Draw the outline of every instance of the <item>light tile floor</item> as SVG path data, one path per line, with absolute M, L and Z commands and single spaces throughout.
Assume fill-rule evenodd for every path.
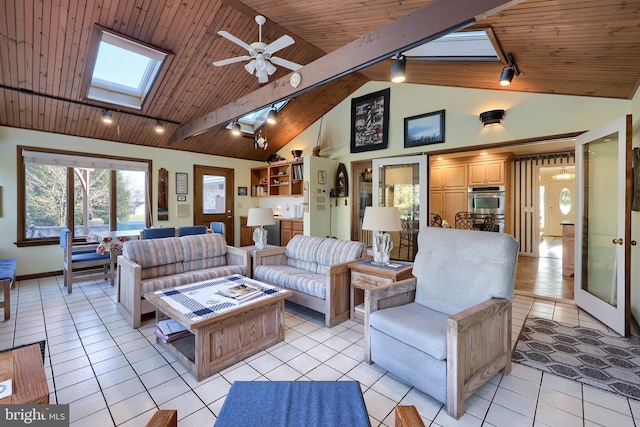
M 640 402 L 628 399 L 514 363 L 511 376 L 497 375 L 468 399 L 465 405 L 466 413 L 457 421 L 449 417 L 441 403 L 401 382 L 375 365 L 370 366 L 362 362 L 363 326 L 349 321 L 330 329 L 324 327 L 323 316 L 294 304 L 287 304 L 285 341 L 253 356 L 200 383 L 177 361 L 155 344 L 153 320 L 146 321 L 138 331 L 129 327 L 115 308 L 116 289 L 103 282 L 87 282 L 75 286 L 72 294 L 68 295 L 60 277 L 19 282 L 12 292 L 11 320 L 0 323 L 0 349 L 47 339 L 45 370 L 49 385 L 51 403 L 70 403 L 71 426 L 143 426 L 157 408 L 178 408 L 179 426 L 213 426 L 233 380 L 358 380 L 361 385 L 372 426 L 394 426 L 394 407 L 399 404 L 416 405 L 426 426 L 631 426 L 640 421 Z M 516 295 L 513 306 L 513 335 L 514 343 L 528 314 L 601 329 L 606 328 L 574 305 Z

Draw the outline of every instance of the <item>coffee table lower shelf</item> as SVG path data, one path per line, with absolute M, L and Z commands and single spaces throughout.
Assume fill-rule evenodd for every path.
M 192 334 L 171 342 L 165 343 L 156 337 L 156 342 L 165 347 L 200 381 L 254 354 L 283 340 L 285 331 L 284 322 L 284 295 L 281 297 L 263 301 L 260 305 L 248 304 L 245 310 L 242 305 L 232 312 L 218 319 L 214 317 L 191 329 Z M 156 322 L 169 317 L 159 309 L 156 309 Z

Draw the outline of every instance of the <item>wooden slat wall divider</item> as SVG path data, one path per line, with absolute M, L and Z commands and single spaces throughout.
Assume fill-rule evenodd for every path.
M 540 241 L 540 237 L 534 235 L 535 229 L 535 221 L 539 221 L 538 212 L 538 207 L 536 203 L 536 193 L 540 190 L 534 186 L 537 181 L 536 176 L 539 172 L 539 167 L 548 166 L 575 165 L 575 152 L 564 152 L 562 153 L 552 153 L 540 155 L 518 156 L 513 158 L 513 174 L 512 179 L 514 191 L 513 196 L 514 228 L 514 236 L 520 243 L 520 253 L 533 255 L 538 253 L 537 246 Z

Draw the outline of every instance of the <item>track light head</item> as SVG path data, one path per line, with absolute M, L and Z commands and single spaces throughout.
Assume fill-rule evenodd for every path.
M 154 131 L 159 134 L 163 134 L 164 132 L 164 127 L 160 120 L 157 120 L 154 126 Z
M 240 136 L 241 134 L 241 125 L 236 121 L 235 121 L 232 123 L 231 132 L 234 136 Z
M 400 83 L 406 81 L 406 57 L 399 54 L 396 58 L 391 67 L 391 81 L 394 83 Z
M 266 122 L 270 124 L 275 124 L 277 121 L 277 111 L 274 105 L 270 110 L 269 110 Z
M 101 114 L 101 119 L 103 123 L 109 125 L 113 123 L 113 118 L 109 110 L 105 109 L 104 109 Z
M 512 53 L 507 54 L 508 65 L 502 70 L 499 82 L 500 86 L 509 86 L 512 81 L 514 76 L 517 76 L 521 74 L 516 65 L 513 58 Z

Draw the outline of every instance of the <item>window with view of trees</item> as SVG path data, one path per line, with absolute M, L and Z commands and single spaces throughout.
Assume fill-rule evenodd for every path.
M 22 216 L 19 220 L 18 243 L 44 241 L 59 237 L 60 229 L 67 227 L 73 230 L 75 236 L 88 236 L 91 232 L 136 229 L 143 229 L 147 224 L 149 205 L 147 194 L 149 161 L 139 163 L 126 160 L 97 157 L 78 157 L 64 154 L 22 150 L 23 154 L 18 182 L 22 183 L 19 189 L 23 206 L 20 210 Z

